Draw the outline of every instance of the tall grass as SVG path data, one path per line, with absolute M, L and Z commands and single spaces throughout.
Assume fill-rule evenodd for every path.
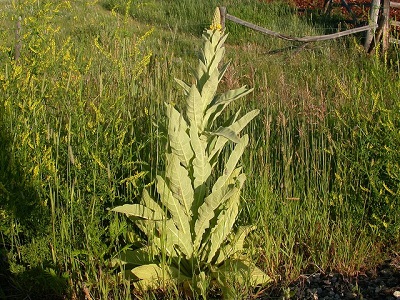
M 110 258 L 135 240 L 131 225 L 108 213 L 108 208 L 135 200 L 145 185 L 150 185 L 163 164 L 164 138 L 164 101 L 173 101 L 179 106 L 183 97 L 173 82 L 173 77 L 186 78 L 198 44 L 198 37 L 218 3 L 193 1 L 131 1 L 104 0 L 97 3 L 82 1 L 53 3 L 49 1 L 28 1 L 7 3 L 0 12 L 2 25 L 0 52 L 1 67 L 0 76 L 0 217 L 2 261 L 0 287 L 3 293 L 14 297 L 49 298 L 66 294 L 73 298 L 89 292 L 93 298 L 130 298 L 130 285 L 121 280 L 110 266 Z M 277 281 L 287 284 L 304 272 L 335 271 L 354 274 L 379 262 L 393 251 L 399 252 L 400 210 L 399 137 L 400 119 L 398 49 L 393 49 L 386 59 L 364 55 L 356 38 L 312 44 L 299 51 L 290 51 L 291 44 L 265 37 L 229 23 L 227 53 L 232 62 L 223 82 L 229 89 L 246 83 L 255 88 L 254 93 L 232 110 L 260 108 L 262 113 L 247 131 L 250 137 L 250 150 L 242 163 L 248 173 L 239 224 L 258 224 L 258 229 L 249 239 L 250 251 L 258 265 Z M 320 31 L 295 15 L 294 9 L 285 4 L 230 0 L 225 3 L 230 13 L 263 26 L 294 35 L 311 35 Z M 18 16 L 22 17 L 22 48 L 19 62 L 13 60 L 15 24 Z

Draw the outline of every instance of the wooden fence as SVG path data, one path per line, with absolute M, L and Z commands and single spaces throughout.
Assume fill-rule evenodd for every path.
M 382 50 L 386 51 L 388 47 L 388 43 L 391 42 L 400 44 L 400 41 L 393 38 L 389 38 L 390 23 L 393 26 L 400 26 L 400 22 L 396 21 L 389 22 L 390 7 L 400 8 L 400 3 L 390 2 L 390 0 L 372 0 L 373 2 L 371 6 L 371 15 L 369 25 L 359 27 L 331 34 L 315 36 L 294 37 L 290 36 L 264 28 L 227 13 L 226 7 L 219 7 L 222 25 L 224 28 L 226 20 L 239 24 L 259 32 L 263 34 L 290 41 L 301 42 L 306 43 L 311 42 L 322 41 L 339 38 L 345 36 L 361 32 L 367 32 L 365 44 L 364 46 L 367 52 L 371 52 L 381 40 L 383 45 Z M 350 11 L 354 21 L 355 16 L 351 11 L 345 0 L 341 0 L 342 5 L 348 10 Z M 328 6 L 332 3 L 332 0 L 325 0 Z M 383 2 L 383 6 L 379 5 Z M 327 6 L 325 6 L 325 10 L 327 10 Z
M 371 52 L 379 43 L 382 43 L 382 52 L 386 52 L 389 47 L 389 42 L 400 44 L 400 40 L 390 37 L 391 26 L 400 26 L 400 22 L 392 20 L 390 20 L 390 8 L 400 8 L 400 3 L 393 2 L 389 0 L 372 0 L 370 12 L 370 24 L 374 24 L 378 26 L 377 27 L 368 31 L 367 33 L 364 47 L 367 52 Z

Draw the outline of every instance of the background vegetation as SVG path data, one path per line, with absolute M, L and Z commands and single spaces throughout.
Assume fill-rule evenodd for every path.
M 108 211 L 115 206 L 136 201 L 145 184 L 153 188 L 153 180 L 163 164 L 165 115 L 163 103 L 167 101 L 179 105 L 184 97 L 172 78 L 186 79 L 200 46 L 199 37 L 220 1 L 127 1 L 113 0 L 91 1 L 2 1 L 0 12 L 0 211 L 0 297 L 40 299 L 73 298 L 89 295 L 94 299 L 130 299 L 131 286 L 117 276 L 118 269 L 111 268 L 110 260 L 125 247 L 135 243 L 136 232 L 129 223 Z M 233 62 L 223 81 L 222 90 L 246 84 L 255 88 L 254 92 L 228 111 L 224 117 L 231 115 L 240 107 L 245 111 L 260 109 L 260 114 L 246 130 L 250 137 L 250 146 L 245 153 L 243 163 L 248 178 L 245 184 L 239 221 L 240 225 L 257 224 L 257 230 L 248 237 L 249 252 L 258 266 L 283 287 L 303 273 L 336 271 L 351 275 L 371 267 L 400 250 L 400 151 L 399 49 L 393 48 L 386 57 L 366 56 L 357 37 L 307 45 L 300 49 L 295 44 L 263 36 L 228 22 L 227 56 Z M 319 34 L 332 30 L 328 20 L 298 16 L 294 7 L 287 3 L 276 2 L 225 0 L 229 13 L 271 29 L 297 36 Z M 14 61 L 17 18 L 21 16 L 20 58 Z M 173 289 L 162 292 L 178 298 L 178 292 Z M 252 292 L 243 287 L 243 299 Z

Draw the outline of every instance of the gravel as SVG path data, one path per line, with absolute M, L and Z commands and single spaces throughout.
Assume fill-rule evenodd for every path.
M 285 290 L 279 289 L 275 289 L 270 291 L 266 291 L 260 299 L 280 299 L 284 300 L 289 299 L 319 300 L 342 299 L 389 300 L 400 300 L 400 256 L 397 256 L 396 258 L 386 261 L 374 270 L 361 275 L 352 277 L 344 276 L 338 273 L 316 273 L 308 275 L 302 275 L 297 281 L 293 283 Z

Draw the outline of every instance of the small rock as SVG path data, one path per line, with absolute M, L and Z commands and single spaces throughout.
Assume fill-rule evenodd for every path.
M 396 299 L 400 299 L 400 291 L 395 291 L 393 294 L 393 295 Z
M 357 296 L 357 294 L 352 292 L 349 292 L 345 294 L 345 298 L 348 299 L 355 299 Z

